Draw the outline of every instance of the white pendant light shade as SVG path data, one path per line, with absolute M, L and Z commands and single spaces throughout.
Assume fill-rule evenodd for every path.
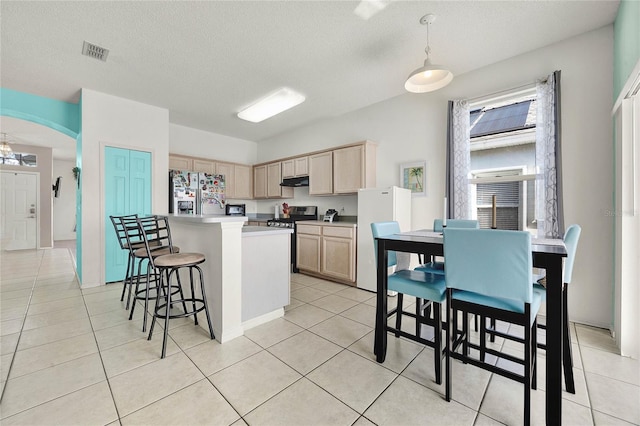
M 410 92 L 415 93 L 424 93 L 437 90 L 449 84 L 453 79 L 453 74 L 443 66 L 431 64 L 430 60 L 428 57 L 425 61 L 423 66 L 415 70 L 410 74 L 405 83 L 405 89 Z
M 453 79 L 453 74 L 448 69 L 441 65 L 435 65 L 431 63 L 430 56 L 431 50 L 429 40 L 429 27 L 435 20 L 435 15 L 431 14 L 427 14 L 420 19 L 420 23 L 427 26 L 427 46 L 425 50 L 427 57 L 424 62 L 423 66 L 415 70 L 410 74 L 405 83 L 405 89 L 410 92 L 415 93 L 424 93 L 437 90 L 449 84 Z

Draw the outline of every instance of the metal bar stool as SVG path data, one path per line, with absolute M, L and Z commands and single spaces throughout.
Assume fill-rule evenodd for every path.
M 128 253 L 127 268 L 125 276 L 123 280 L 123 288 L 120 301 L 123 301 L 126 289 L 129 288 L 125 310 L 130 308 L 129 307 L 131 296 L 131 287 L 133 283 L 133 279 L 132 275 L 135 267 L 135 259 L 133 255 L 133 250 L 142 247 L 142 243 L 140 242 L 137 247 L 132 247 L 127 238 L 127 232 L 123 220 L 135 221 L 138 217 L 137 213 L 132 215 L 116 216 L 110 216 L 110 219 L 114 227 L 119 244 L 122 250 L 126 250 Z
M 160 256 L 180 252 L 179 247 L 173 245 L 168 224 L 166 217 L 154 215 L 142 218 L 125 218 L 121 219 L 127 239 L 128 246 L 131 247 L 132 263 L 132 271 L 135 267 L 135 261 L 138 260 L 138 266 L 137 273 L 131 277 L 131 281 L 135 278 L 134 302 L 131 307 L 129 320 L 132 320 L 135 310 L 135 300 L 144 300 L 144 311 L 142 332 L 146 331 L 147 314 L 150 299 L 154 299 L 156 295 L 151 295 L 151 291 L 159 291 L 159 276 L 149 260 Z M 174 285 L 172 292 L 182 294 L 182 288 Z M 142 268 L 146 265 L 146 273 Z M 144 288 L 139 288 L 142 283 Z
M 215 338 L 207 302 L 204 284 L 203 273 L 199 265 L 206 260 L 204 255 L 200 253 L 173 253 L 154 256 L 155 252 L 149 245 L 146 229 L 149 225 L 142 219 L 137 219 L 138 226 L 145 244 L 145 249 L 153 255 L 148 257 L 148 270 L 153 269 L 159 278 L 158 288 L 156 292 L 156 303 L 152 322 L 150 328 L 148 340 L 151 340 L 157 318 L 164 318 L 164 333 L 161 358 L 165 358 L 169 324 L 169 319 L 194 316 L 195 325 L 198 325 L 197 312 L 205 311 L 211 339 Z M 189 268 L 190 292 L 190 297 L 186 299 L 183 293 L 179 273 L 180 268 Z M 198 272 L 200 285 L 201 297 L 196 297 L 194 285 L 194 269 Z M 168 218 L 163 216 L 156 216 L 157 222 L 168 228 Z M 182 304 L 183 312 L 172 313 L 171 309 L 178 303 Z M 171 285 L 171 278 L 175 273 L 177 284 Z M 172 296 L 180 294 L 179 300 L 172 300 Z M 166 302 L 161 303 L 161 292 Z M 178 287 L 178 291 L 172 291 L 173 287 Z M 187 310 L 187 304 L 191 306 L 191 310 Z

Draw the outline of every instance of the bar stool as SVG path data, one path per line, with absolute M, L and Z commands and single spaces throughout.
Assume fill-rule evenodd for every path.
M 120 301 L 124 301 L 125 290 L 129 287 L 126 306 L 125 309 L 129 310 L 129 306 L 131 297 L 131 287 L 133 283 L 132 274 L 135 267 L 133 254 L 133 250 L 127 238 L 127 232 L 123 220 L 128 220 L 135 221 L 138 217 L 137 213 L 132 215 L 116 216 L 110 216 L 110 219 L 114 227 L 119 244 L 122 250 L 126 250 L 128 253 L 127 268 L 125 276 L 123 280 L 123 288 Z M 135 249 L 142 247 L 141 241 Z
M 153 291 L 159 291 L 159 278 L 156 272 L 152 267 L 149 259 L 156 258 L 160 256 L 180 252 L 179 247 L 173 245 L 167 218 L 155 215 L 142 218 L 137 217 L 133 218 L 129 217 L 120 218 L 125 231 L 128 247 L 130 247 L 132 260 L 132 275 L 135 271 L 135 261 L 138 261 L 137 273 L 131 276 L 131 287 L 135 278 L 134 302 L 131 306 L 129 320 L 132 320 L 135 310 L 135 300 L 144 300 L 144 311 L 142 332 L 146 331 L 147 315 L 149 300 L 156 297 L 149 294 Z M 173 293 L 181 293 L 181 288 L 174 286 Z M 144 274 L 142 269 L 146 262 L 146 271 Z M 139 288 L 142 283 L 144 288 Z
M 161 358 L 165 358 L 169 324 L 169 319 L 194 316 L 195 325 L 198 325 L 197 312 L 205 311 L 210 334 L 212 340 L 215 338 L 207 302 L 204 284 L 203 273 L 199 265 L 206 260 L 204 255 L 200 253 L 171 253 L 158 256 L 148 256 L 149 267 L 159 276 L 158 288 L 156 292 L 156 303 L 152 322 L 150 328 L 148 340 L 151 340 L 157 318 L 164 318 L 164 333 Z M 185 299 L 178 271 L 183 268 L 189 268 L 190 290 L 190 297 Z M 149 245 L 144 220 L 136 219 L 145 245 L 145 249 L 153 254 L 154 252 Z M 196 297 L 194 286 L 194 270 L 198 271 L 200 284 L 201 298 Z M 181 303 L 184 311 L 172 314 L 171 310 L 176 303 Z M 164 217 L 157 218 L 168 228 L 168 218 Z M 175 274 L 177 281 L 176 285 L 171 285 L 171 277 Z M 180 294 L 180 299 L 172 301 L 172 296 Z M 161 293 L 164 294 L 165 302 L 161 304 Z M 187 304 L 191 305 L 192 310 L 187 310 Z M 173 287 L 178 287 L 178 291 L 172 291 Z

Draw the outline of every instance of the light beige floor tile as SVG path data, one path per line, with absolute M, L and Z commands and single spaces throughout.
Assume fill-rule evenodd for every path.
M 230 426 L 248 426 L 246 422 L 241 418 L 239 419 Z
M 578 324 L 575 326 L 576 332 L 576 336 L 580 345 L 584 347 L 590 347 L 618 354 L 619 352 L 614 340 L 611 336 L 609 330 L 603 329 Z
M 4 296 L 5 293 L 15 291 L 26 290 L 30 292 L 34 284 L 35 277 L 33 278 L 22 278 L 15 280 L 11 280 L 0 278 L 0 295 Z
M 126 321 L 111 327 L 102 329 L 95 331 L 95 336 L 101 351 L 133 341 L 140 340 L 146 340 L 148 336 L 148 328 L 146 332 L 142 332 L 141 324 L 137 321 L 134 320 L 130 321 Z M 154 339 L 158 333 L 162 336 L 162 329 L 160 328 L 154 331 Z M 126 310 L 119 313 L 124 316 L 126 316 Z M 150 326 L 150 319 L 149 317 L 148 327 Z
M 184 350 L 208 341 L 212 340 L 209 332 L 201 327 L 191 324 L 187 324 L 174 328 L 170 328 L 169 334 L 173 340 L 177 343 L 180 348 Z
M 285 319 L 292 322 L 304 328 L 309 328 L 335 315 L 330 312 L 308 304 L 305 304 L 294 309 L 289 310 L 285 312 L 284 320 Z
M 372 330 L 372 328 L 365 325 L 340 316 L 334 316 L 321 323 L 310 328 L 310 331 L 323 337 L 326 339 L 343 347 L 347 347 L 354 343 Z
M 296 282 L 292 280 L 290 284 L 290 290 L 293 291 L 301 290 L 302 289 L 308 287 L 308 285 L 303 284 Z
M 360 416 L 357 421 L 352 425 L 355 426 L 376 426 L 375 423 L 372 422 L 365 417 L 364 416 Z
M 17 351 L 12 368 L 12 378 L 14 378 L 41 370 L 98 352 L 97 346 L 92 332 L 81 335 L 26 349 Z
M 24 326 L 24 330 L 29 330 L 72 321 L 85 320 L 88 316 L 85 308 L 70 307 L 66 309 L 34 315 L 27 315 Z
M 638 386 L 640 385 L 640 362 L 639 360 L 621 356 L 610 352 L 600 350 L 584 346 L 581 353 L 584 364 L 584 371 L 593 373 L 626 382 Z
M 282 318 L 278 318 L 245 331 L 244 335 L 262 347 L 267 348 L 304 330 L 304 329 Z
M 23 318 L 16 318 L 14 319 L 8 320 L 0 322 L 0 336 L 4 336 L 17 333 L 21 331 L 23 323 Z
M 156 361 L 110 379 L 111 388 L 120 416 L 123 417 L 194 383 L 204 378 L 202 374 L 183 353 L 179 353 Z
M 593 409 L 635 424 L 640 424 L 640 387 L 606 377 L 591 373 L 587 371 L 585 374 L 590 397 Z
M 72 288 L 66 289 L 61 290 L 50 291 L 44 292 L 38 292 L 36 288 L 32 297 L 31 303 L 38 304 L 36 303 L 41 303 L 73 297 L 77 297 L 82 295 L 82 294 L 79 288 Z
M 23 319 L 26 314 L 27 309 L 27 305 L 18 305 L 18 306 L 2 308 L 0 311 L 0 321 L 3 321 L 15 319 Z
M 628 426 L 633 424 L 625 421 L 621 419 L 602 413 L 598 411 L 594 410 L 593 412 L 594 422 L 596 426 Z
M 2 420 L 4 426 L 19 425 L 74 425 L 107 424 L 113 421 L 117 421 L 118 417 L 112 397 L 107 382 L 104 381 L 66 395 L 30 409 L 14 416 Z
M 20 300 L 28 301 L 29 296 L 31 295 L 32 290 L 29 286 L 28 288 L 10 291 L 3 291 L 1 294 L 1 303 L 3 308 L 7 303 L 7 301 L 12 300 L 8 303 L 15 304 L 20 303 Z
M 335 295 L 331 294 L 331 295 L 320 298 L 308 303 L 337 314 L 341 313 L 354 306 L 358 303 L 350 299 Z
M 412 362 L 421 351 L 425 350 L 424 346 L 404 339 L 399 339 L 389 336 L 387 343 L 387 349 L 384 363 L 380 364 L 386 368 L 399 374 Z M 372 331 L 348 347 L 348 350 L 374 362 L 377 362 L 376 357 L 373 352 L 374 342 L 374 332 Z M 427 348 L 427 351 L 433 349 Z
M 100 358 L 98 354 L 92 354 L 69 362 L 13 379 L 8 380 L 2 402 L 2 418 L 7 417 L 86 387 L 100 382 L 106 379 Z
M 74 307 L 78 309 L 85 310 L 84 301 L 81 296 L 77 296 L 48 302 L 38 303 L 31 303 L 29 307 L 28 314 L 31 315 L 36 315 Z
M 7 381 L 11 368 L 14 355 L 13 352 L 5 355 L 0 356 L 0 380 L 3 385 Z
M 339 296 L 351 299 L 361 303 L 371 299 L 375 300 L 376 294 L 368 291 L 352 287 L 347 287 L 334 294 Z
M 207 379 L 200 381 L 126 416 L 122 420 L 122 425 L 139 425 L 143 426 L 150 425 L 229 425 L 240 418 L 238 414 Z
M 344 284 L 337 283 L 329 281 L 322 280 L 322 281 L 315 283 L 311 284 L 310 287 L 319 290 L 329 293 L 336 293 L 350 287 Z
M 99 300 L 87 301 L 85 297 L 86 308 L 90 316 L 98 315 L 107 312 L 114 311 L 129 312 L 125 310 L 126 300 L 121 302 L 117 296 L 109 300 Z
M 261 347 L 244 336 L 241 336 L 228 342 L 223 345 L 216 341 L 209 341 L 186 350 L 185 352 L 188 356 L 206 376 L 208 376 L 236 363 L 261 351 Z
M 446 402 L 442 396 L 410 380 L 400 376 L 392 383 L 364 414 L 369 419 L 376 424 L 381 426 L 388 425 L 412 425 L 425 424 L 432 418 L 438 425 L 472 425 L 476 416 L 474 411 L 454 401 Z
M 260 405 L 299 379 L 300 375 L 281 361 L 266 351 L 262 351 L 246 359 L 209 377 L 210 380 L 214 385 L 240 414 L 244 415 Z
M 292 297 L 290 299 L 290 304 L 284 307 L 285 311 L 289 311 L 300 306 L 305 304 L 306 303 Z
M 363 413 L 367 408 L 398 375 L 377 364 L 348 351 L 343 351 L 307 375 L 308 379 L 314 382 L 358 412 Z
M 464 364 L 456 360 L 452 360 L 452 390 L 451 399 L 477 411 L 480 406 L 491 377 L 491 373 L 468 364 Z M 434 391 L 441 396 L 445 397 L 445 359 L 442 360 L 442 382 L 439 386 L 435 381 L 434 354 L 433 349 L 427 347 L 420 354 L 402 373 L 402 376 L 406 377 Z
M 97 331 L 124 323 L 129 322 L 129 311 L 127 310 L 118 311 L 116 310 L 93 316 L 90 317 L 92 328 Z M 142 326 L 142 317 L 143 309 L 136 309 L 131 323 L 136 323 L 141 330 Z
M 145 338 L 141 338 L 106 350 L 101 351 L 102 360 L 108 378 L 110 378 L 134 369 L 158 360 L 161 356 L 162 342 L 161 338 L 149 341 Z M 170 339 L 167 340 L 166 358 L 180 351 L 177 345 Z
M 121 295 L 122 291 L 122 287 L 120 284 L 110 285 L 99 286 L 87 289 L 81 289 L 83 295 L 86 302 L 89 303 L 100 301 L 107 301 L 117 299 L 119 302 Z M 127 296 L 125 293 L 125 301 Z
M 22 350 L 49 343 L 77 336 L 91 332 L 91 324 L 85 319 L 81 320 L 73 321 L 23 331 L 20 338 L 19 349 Z
M 482 414 L 478 414 L 475 421 L 474 426 L 496 426 L 503 425 L 503 423 L 501 423 L 489 417 Z
M 246 420 L 251 424 L 276 425 L 289 425 L 293 426 L 304 425 L 351 425 L 358 418 L 358 414 L 331 395 L 305 378 L 302 378 L 247 415 Z
M 307 303 L 312 301 L 329 295 L 329 293 L 310 287 L 307 287 L 302 289 L 291 292 L 291 296 L 297 299 Z
M 342 316 L 361 323 L 373 328 L 375 327 L 375 316 L 376 308 L 363 303 L 360 303 L 345 311 L 340 313 L 340 316 Z
M 5 355 L 9 353 L 13 353 L 17 349 L 18 341 L 20 337 L 20 333 L 12 333 L 14 334 L 5 335 L 0 337 L 0 355 Z
M 271 353 L 301 374 L 305 375 L 338 353 L 343 350 L 343 348 L 330 342 L 325 339 L 307 331 L 304 331 L 269 348 L 269 352 Z
M 82 290 L 83 295 L 90 295 L 98 293 L 107 292 L 117 292 L 119 300 L 122 290 L 122 283 L 114 283 L 112 284 L 102 285 L 91 287 L 81 287 L 81 292 Z M 126 293 L 125 296 L 126 298 Z

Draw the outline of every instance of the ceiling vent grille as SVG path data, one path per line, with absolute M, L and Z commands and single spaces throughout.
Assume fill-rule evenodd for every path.
M 109 52 L 109 50 L 88 42 L 84 41 L 83 45 L 82 54 L 86 56 L 101 60 L 101 61 L 106 62 L 107 57 Z

